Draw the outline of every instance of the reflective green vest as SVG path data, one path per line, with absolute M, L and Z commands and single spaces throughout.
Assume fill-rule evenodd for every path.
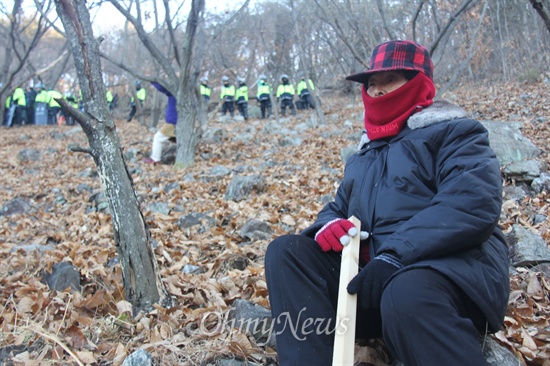
M 211 93 L 211 87 L 210 89 L 207 85 L 201 84 L 200 87 L 200 93 L 201 95 L 210 97 Z
M 309 85 L 311 85 L 311 89 L 312 91 L 316 89 L 315 88 L 310 78 L 307 83 L 303 78 L 298 84 L 297 87 L 297 91 L 298 95 L 301 95 L 303 90 L 310 90 Z
M 281 97 L 284 99 L 292 99 L 295 93 L 295 90 L 292 84 L 286 84 L 288 85 L 280 84 L 278 87 L 276 96 L 277 98 Z
M 266 83 L 262 83 L 261 81 L 258 83 L 257 98 L 261 100 L 269 99 L 269 96 L 271 92 L 271 87 Z
M 113 100 L 113 96 L 111 91 L 109 90 L 107 90 L 106 93 L 106 98 L 108 103 L 111 103 Z
M 78 109 L 78 103 L 75 97 L 71 95 L 67 95 L 69 96 L 65 96 L 65 100 L 67 100 L 67 101 L 73 108 Z
M 26 106 L 26 100 L 24 91 L 21 87 L 17 87 L 19 88 L 16 88 L 13 94 L 12 99 L 18 106 Z
M 144 88 L 140 88 L 136 93 L 137 98 L 141 101 L 142 104 L 146 97 L 146 90 Z M 132 104 L 134 102 L 134 98 L 132 95 L 131 100 Z
M 141 88 L 141 89 L 137 91 L 136 95 L 138 99 L 139 100 L 143 102 L 145 100 L 146 96 L 146 92 L 145 88 Z
M 248 101 L 248 87 L 245 85 L 243 85 L 239 87 L 236 92 L 236 97 L 237 103 L 241 100 Z
M 231 101 L 235 95 L 235 87 L 232 85 L 227 86 L 223 85 L 221 89 L 220 99 L 224 99 L 226 97 L 231 97 Z
M 63 97 L 63 96 L 59 91 L 53 90 L 51 90 L 46 93 L 48 93 L 49 103 L 49 107 L 60 107 L 60 105 L 55 101 L 56 97 L 58 99 L 62 99 Z
M 35 98 L 35 102 L 48 104 L 49 102 L 49 96 L 47 91 L 42 89 L 43 90 L 39 91 Z

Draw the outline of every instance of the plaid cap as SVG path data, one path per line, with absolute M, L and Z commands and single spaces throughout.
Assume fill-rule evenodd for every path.
M 399 70 L 410 70 L 422 72 L 431 79 L 433 79 L 433 64 L 428 51 L 425 47 L 411 41 L 396 40 L 381 44 L 374 48 L 370 61 L 370 65 L 369 69 L 363 72 L 347 76 L 346 80 L 354 81 L 366 84 L 371 74 L 382 71 Z

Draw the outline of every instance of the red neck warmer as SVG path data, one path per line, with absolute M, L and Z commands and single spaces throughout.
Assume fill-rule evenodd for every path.
M 399 88 L 383 96 L 372 98 L 367 94 L 365 85 L 362 89 L 362 94 L 365 110 L 365 115 L 364 122 L 368 138 L 374 140 L 386 137 L 395 136 L 401 131 L 409 117 L 413 114 L 432 104 L 436 89 L 432 80 L 424 74 L 420 72 L 405 84 Z

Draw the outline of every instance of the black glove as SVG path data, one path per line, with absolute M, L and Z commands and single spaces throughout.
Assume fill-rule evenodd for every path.
M 358 294 L 360 304 L 363 309 L 379 309 L 384 286 L 388 279 L 398 270 L 403 267 L 402 262 L 395 255 L 388 253 L 383 253 L 377 256 L 364 267 L 350 282 L 347 287 L 348 294 Z

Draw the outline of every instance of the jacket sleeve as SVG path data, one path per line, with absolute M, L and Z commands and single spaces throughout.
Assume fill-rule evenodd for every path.
M 471 120 L 462 120 L 453 124 L 439 136 L 433 137 L 439 144 L 434 161 L 436 192 L 427 206 L 405 222 L 381 244 L 379 252 L 394 251 L 406 265 L 424 259 L 428 259 L 460 252 L 480 245 L 492 235 L 498 223 L 501 209 L 501 196 L 502 184 L 499 163 L 493 151 L 489 145 L 488 132 L 479 122 Z
M 151 84 L 160 92 L 168 96 L 172 96 L 172 94 L 166 90 L 163 86 L 156 82 L 152 82 Z

